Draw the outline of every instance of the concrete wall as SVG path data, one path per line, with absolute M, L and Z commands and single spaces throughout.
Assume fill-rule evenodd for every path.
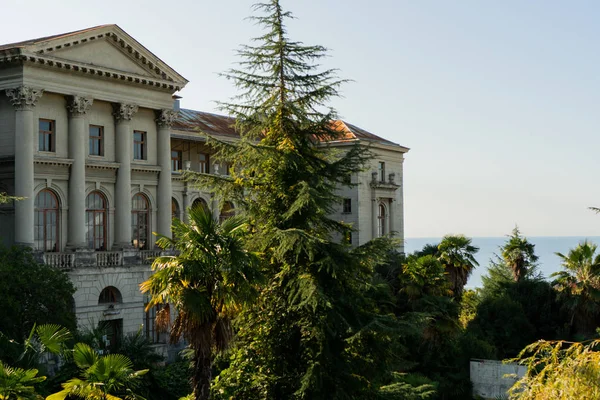
M 520 377 L 524 376 L 527 371 L 526 367 L 513 363 L 505 364 L 500 361 L 490 360 L 475 359 L 470 361 L 470 376 L 473 387 L 473 395 L 481 397 L 485 399 L 496 399 L 506 397 L 508 391 Z

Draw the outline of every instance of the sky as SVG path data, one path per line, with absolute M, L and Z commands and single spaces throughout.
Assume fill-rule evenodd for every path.
M 340 77 L 353 80 L 342 88 L 342 96 L 331 103 L 345 120 L 411 149 L 404 163 L 405 237 L 437 237 L 451 233 L 472 236 L 503 236 L 517 224 L 527 236 L 600 236 L 600 217 L 586 208 L 600 205 L 600 53 L 598 49 L 600 5 L 597 1 L 487 0 L 379 0 L 370 2 L 353 0 L 282 0 L 283 7 L 293 12 L 296 18 L 288 23 L 289 38 L 331 49 L 322 67 L 339 69 Z M 207 1 L 203 0 L 156 1 L 0 0 L 0 43 L 10 43 L 114 22 L 191 82 L 181 93 L 182 107 L 217 113 L 215 101 L 226 100 L 237 92 L 230 82 L 217 75 L 239 62 L 235 50 L 261 32 L 246 17 L 252 13 L 252 0 Z

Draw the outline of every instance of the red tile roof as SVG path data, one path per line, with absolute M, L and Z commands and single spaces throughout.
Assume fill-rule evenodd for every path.
M 239 136 L 234 127 L 236 120 L 232 117 L 226 116 L 188 109 L 180 109 L 178 116 L 173 125 L 172 130 L 195 133 L 199 135 L 203 133 L 211 135 L 217 135 L 235 137 Z M 335 140 L 342 142 L 346 141 L 363 140 L 385 144 L 398 146 L 397 144 L 374 134 L 356 126 L 341 120 L 336 120 L 332 122 L 335 129 L 343 134 Z

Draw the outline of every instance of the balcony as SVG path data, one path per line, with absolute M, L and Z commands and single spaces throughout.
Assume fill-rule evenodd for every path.
M 161 251 L 160 249 L 148 250 L 126 249 L 128 250 L 110 251 L 102 251 L 80 250 L 73 252 L 40 252 L 36 253 L 36 258 L 42 263 L 59 269 L 70 270 L 81 268 L 105 268 L 126 267 L 138 265 L 150 265 L 155 258 L 167 253 Z
M 378 189 L 395 190 L 401 186 L 395 182 L 395 173 L 390 173 L 386 176 L 381 177 L 379 172 L 372 172 L 372 176 L 370 184 L 371 188 Z

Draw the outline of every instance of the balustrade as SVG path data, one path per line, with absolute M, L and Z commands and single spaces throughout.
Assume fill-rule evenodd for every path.
M 65 269 L 73 268 L 75 261 L 75 253 L 70 253 L 51 252 L 43 254 L 43 258 L 44 264 L 51 266 L 56 268 Z

